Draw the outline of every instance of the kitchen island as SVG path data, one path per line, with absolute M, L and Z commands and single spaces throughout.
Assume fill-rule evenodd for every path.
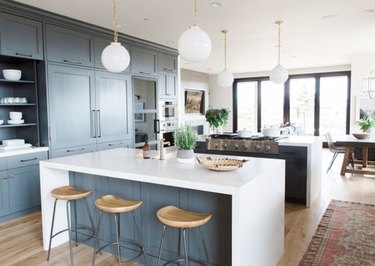
M 98 190 L 94 197 L 99 196 L 103 193 L 121 193 L 121 191 L 130 191 L 124 196 L 143 200 L 144 204 L 139 212 L 143 234 L 146 234 L 146 251 L 153 265 L 155 254 L 155 244 L 160 242 L 161 227 L 151 226 L 157 222 L 155 215 L 157 208 L 170 204 L 180 203 L 181 207 L 187 208 L 195 211 L 213 212 L 213 219 L 206 227 L 210 256 L 215 265 L 233 265 L 237 266 L 260 265 L 276 265 L 283 252 L 284 234 L 284 202 L 285 164 L 283 160 L 258 158 L 251 158 L 242 168 L 228 172 L 218 172 L 205 169 L 196 162 L 192 164 L 182 164 L 177 162 L 173 154 L 168 154 L 167 159 L 163 160 L 154 159 L 144 160 L 141 155 L 140 150 L 126 149 L 116 149 L 48 160 L 40 162 L 42 211 L 43 239 L 44 250 L 48 248 L 54 198 L 49 194 L 53 188 L 73 183 L 83 188 L 92 180 L 97 180 L 93 186 Z M 58 207 L 55 227 L 56 231 L 66 227 L 65 205 L 61 203 Z M 199 256 L 199 243 L 189 243 L 189 249 L 192 256 Z M 62 234 L 54 239 L 53 247 L 67 241 L 67 234 Z M 198 239 L 192 233 L 189 242 Z M 93 198 L 90 206 L 94 212 Z M 177 200 L 172 196 L 179 193 Z M 226 243 L 225 235 L 230 235 Z M 223 224 L 222 219 L 230 221 Z M 220 258 L 225 254 L 224 262 Z M 112 186 L 107 182 L 114 182 Z M 229 263 L 225 262 L 229 257 Z M 153 196 L 158 193 L 158 197 Z

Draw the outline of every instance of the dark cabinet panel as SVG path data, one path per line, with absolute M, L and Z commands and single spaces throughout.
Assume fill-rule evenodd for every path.
M 52 61 L 65 63 L 70 64 L 86 66 L 94 66 L 94 37 L 90 35 L 85 33 L 64 28 L 52 25 L 47 25 L 46 32 L 47 60 Z
M 50 147 L 55 148 L 74 147 L 74 146 L 94 144 L 96 143 L 94 128 L 95 102 L 95 95 L 93 90 L 94 78 L 94 71 L 81 68 L 76 68 L 69 66 L 48 65 L 48 69 L 49 111 Z
M 161 71 L 176 72 L 177 70 L 177 57 L 172 55 L 163 54 L 159 53 L 158 58 L 158 69 Z
M 9 192 L 8 185 L 8 178 L 7 171 L 1 171 L 0 174 L 0 217 L 9 214 L 9 195 L 8 190 Z
M 0 13 L 0 24 L 1 54 L 10 56 L 19 57 L 42 60 L 43 58 L 43 41 L 42 37 L 43 31 L 41 22 L 8 14 L 4 13 Z
M 156 62 L 157 54 L 155 51 L 137 47 L 132 47 L 131 50 L 132 51 L 131 56 L 132 54 L 131 63 L 131 69 L 132 73 L 149 76 L 156 76 L 157 74 Z
M 159 90 L 159 97 L 162 98 L 176 98 L 177 96 L 177 75 L 173 73 L 164 72 L 160 72 L 159 77 L 159 84 L 158 82 Z

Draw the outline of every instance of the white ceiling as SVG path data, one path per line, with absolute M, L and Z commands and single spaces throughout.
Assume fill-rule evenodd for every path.
M 228 53 L 228 69 L 234 73 L 267 71 L 273 68 L 277 62 L 277 27 L 274 23 L 278 20 L 284 21 L 281 31 L 282 50 L 281 59 L 281 64 L 289 69 L 332 66 L 350 64 L 350 59 L 353 54 L 375 51 L 375 0 L 199 0 L 199 26 L 209 34 L 213 44 L 211 54 L 205 62 L 199 63 L 189 63 L 182 61 L 183 68 L 209 73 L 220 73 L 224 67 L 224 42 L 221 30 L 225 29 L 229 30 L 227 37 Z M 123 33 L 171 47 L 176 48 L 179 35 L 192 24 L 194 0 L 118 0 L 118 13 L 119 23 L 126 25 L 119 29 Z M 19 0 L 17 1 L 107 28 L 111 28 L 112 18 L 112 0 Z M 213 1 L 222 2 L 222 7 L 211 7 Z

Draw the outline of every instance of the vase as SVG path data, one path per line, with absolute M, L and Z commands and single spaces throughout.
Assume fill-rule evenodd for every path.
M 176 158 L 178 162 L 185 163 L 193 163 L 195 158 L 194 157 L 194 153 L 193 149 L 189 150 L 182 150 L 178 149 Z
M 210 126 L 209 131 L 210 136 L 212 134 L 223 134 L 223 126 L 216 127 Z

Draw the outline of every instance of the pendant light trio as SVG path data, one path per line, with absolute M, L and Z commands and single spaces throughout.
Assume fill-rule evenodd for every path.
M 178 42 L 178 50 L 181 56 L 186 60 L 192 62 L 200 62 L 206 60 L 210 53 L 212 44 L 209 35 L 198 26 L 198 0 L 194 0 L 194 18 L 193 25 L 187 30 L 180 35 Z M 101 57 L 103 65 L 108 71 L 118 73 L 124 71 L 129 66 L 130 60 L 130 56 L 127 50 L 118 40 L 118 33 L 117 0 L 112 0 L 113 14 L 112 23 L 114 35 L 114 41 L 103 50 Z M 288 77 L 288 73 L 286 69 L 280 65 L 280 50 L 281 46 L 280 27 L 283 22 L 281 20 L 276 22 L 279 28 L 278 35 L 278 64 L 271 72 L 270 78 L 272 82 L 279 84 L 284 83 Z M 234 78 L 232 73 L 227 70 L 227 30 L 222 30 L 224 37 L 224 70 L 218 76 L 217 81 L 220 87 L 228 87 L 232 85 Z

